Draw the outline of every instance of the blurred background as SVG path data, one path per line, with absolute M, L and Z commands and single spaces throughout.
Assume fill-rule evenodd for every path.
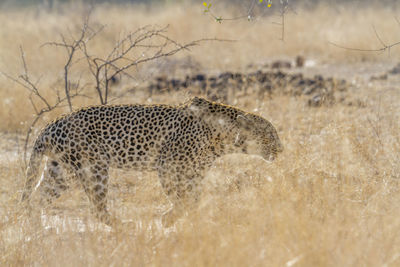
M 33 6 L 52 9 L 56 8 L 63 4 L 101 4 L 105 3 L 114 4 L 143 4 L 147 5 L 164 4 L 183 4 L 188 3 L 192 4 L 204 2 L 201 0 L 2 0 L 0 3 L 0 7 L 31 7 Z M 392 8 L 399 5 L 399 1 L 395 0 L 325 0 L 289 0 L 289 3 L 295 6 L 306 6 L 311 7 L 320 4 L 328 4 L 332 6 L 341 5 L 352 5 L 358 7 L 365 7 L 371 5 L 378 5 L 383 6 L 388 5 L 387 8 Z M 251 1 L 233 0 L 227 0 L 225 1 L 213 1 L 216 2 L 225 2 L 229 5 L 242 5 L 245 3 Z M 280 0 L 276 0 L 271 3 L 279 4 Z M 283 1 L 287 3 L 287 0 Z M 207 2 L 213 2 L 212 0 Z

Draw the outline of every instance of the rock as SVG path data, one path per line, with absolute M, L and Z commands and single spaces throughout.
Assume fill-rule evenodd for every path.
M 279 61 L 276 61 L 271 64 L 271 68 L 273 69 L 275 68 L 279 69 L 284 68 L 291 68 L 292 66 L 291 62 L 287 61 L 277 60 Z
M 389 74 L 393 75 L 400 74 L 400 63 L 398 63 L 395 67 L 388 71 Z
M 298 55 L 295 60 L 296 67 L 299 68 L 303 67 L 305 62 L 305 58 L 302 56 Z
M 383 73 L 385 74 L 375 75 L 377 76 L 371 76 L 370 79 L 371 81 L 378 80 L 387 80 L 388 78 L 388 77 L 387 73 Z
M 338 80 L 320 75 L 316 75 L 311 78 L 304 77 L 302 73 L 287 73 L 280 70 L 276 71 L 266 71 L 258 70 L 258 71 L 247 73 L 241 73 L 225 72 L 212 76 L 208 76 L 200 73 L 192 75 L 187 75 L 184 80 L 174 78 L 169 80 L 166 76 L 158 76 L 148 86 L 150 93 L 162 94 L 167 92 L 185 90 L 194 95 L 206 95 L 209 99 L 226 103 L 232 103 L 238 96 L 250 93 L 254 93 L 262 99 L 267 92 L 270 98 L 276 93 L 295 96 L 303 95 L 311 97 L 307 101 L 308 105 L 312 107 L 336 103 L 335 98 L 335 92 L 343 92 L 347 90 L 350 85 L 344 80 Z

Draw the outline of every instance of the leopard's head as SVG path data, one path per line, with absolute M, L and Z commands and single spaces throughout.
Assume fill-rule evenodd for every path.
M 237 146 L 241 146 L 244 152 L 248 154 L 253 154 L 258 155 L 262 157 L 268 161 L 273 161 L 277 157 L 278 153 L 283 152 L 283 146 L 278 135 L 276 130 L 272 124 L 267 120 L 262 117 L 254 114 L 246 113 L 245 114 L 237 116 L 237 125 L 240 130 L 236 140 L 235 141 Z

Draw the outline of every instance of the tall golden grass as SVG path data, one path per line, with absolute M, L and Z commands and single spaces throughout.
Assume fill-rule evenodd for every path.
M 303 99 L 280 95 L 260 100 L 257 95 L 250 94 L 237 100 L 237 105 L 243 109 L 256 112 L 268 119 L 278 128 L 285 150 L 275 162 L 268 164 L 256 157 L 243 155 L 229 155 L 218 160 L 205 178 L 203 194 L 198 208 L 189 211 L 171 228 L 163 228 L 160 223 L 161 214 L 169 209 L 169 202 L 164 196 L 155 174 L 115 171 L 111 173 L 109 204 L 110 210 L 121 222 L 111 229 L 97 222 L 89 213 L 88 203 L 82 191 L 72 188 L 51 206 L 39 206 L 38 194 L 34 195 L 33 206 L 29 212 L 18 205 L 19 192 L 23 187 L 25 176 L 21 161 L 21 134 L 33 118 L 26 91 L 0 75 L 1 160 L 0 165 L 0 265 L 121 266 L 359 266 L 398 266 L 400 262 L 400 225 L 399 158 L 400 144 L 399 127 L 400 101 L 395 79 L 385 82 L 372 82 L 362 79 L 355 79 L 358 86 L 344 96 L 362 101 L 362 106 L 337 104 L 329 107 L 309 108 Z M 175 39 L 183 42 L 206 37 L 215 37 L 240 40 L 233 44 L 210 43 L 193 49 L 190 54 L 208 71 L 241 70 L 249 63 L 266 61 L 272 58 L 291 57 L 301 54 L 322 64 L 332 64 L 332 73 L 340 72 L 337 66 L 346 66 L 351 77 L 352 67 L 366 61 L 375 62 L 377 72 L 383 71 L 383 66 L 399 55 L 395 48 L 390 57 L 368 53 L 359 53 L 338 49 L 327 44 L 328 40 L 354 47 L 369 49 L 381 46 L 369 25 L 374 24 L 382 39 L 395 43 L 398 26 L 392 18 L 393 11 L 386 9 L 347 10 L 340 7 L 334 10 L 322 6 L 312 11 L 300 10 L 297 15 L 288 15 L 286 39 L 284 43 L 278 40 L 280 33 L 268 20 L 252 22 L 237 21 L 218 24 L 202 14 L 201 7 L 188 6 L 149 10 L 144 8 L 108 6 L 94 10 L 92 18 L 95 23 L 107 24 L 107 28 L 96 42 L 95 51 L 100 54 L 111 47 L 120 34 L 146 24 L 170 24 L 169 33 Z M 81 16 L 76 10 L 66 9 L 65 13 L 58 14 L 16 10 L 0 13 L 0 70 L 16 76 L 21 72 L 19 45 L 23 46 L 33 77 L 42 77 L 39 84 L 45 95 L 52 96 L 51 87 L 61 86 L 60 78 L 65 58 L 59 49 L 39 47 L 45 42 L 57 39 L 59 32 L 76 32 Z M 187 96 L 163 95 L 152 100 L 167 103 L 177 103 Z M 146 102 L 148 97 L 134 98 L 124 97 L 121 102 Z M 96 100 L 79 99 L 77 105 L 91 104 Z M 42 123 L 56 115 L 51 113 Z

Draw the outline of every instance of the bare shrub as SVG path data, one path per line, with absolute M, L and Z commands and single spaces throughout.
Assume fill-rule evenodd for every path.
M 26 136 L 24 147 L 24 161 L 26 166 L 26 155 L 30 137 L 33 128 L 43 115 L 56 109 L 67 106 L 70 112 L 74 109 L 73 99 L 79 96 L 86 97 L 83 93 L 88 85 L 81 85 L 82 73 L 77 80 L 73 81 L 70 73 L 74 71 L 73 67 L 80 61 L 85 60 L 93 81 L 95 92 L 98 98 L 98 103 L 104 105 L 109 103 L 110 85 L 119 75 L 134 79 L 129 71 L 139 65 L 162 58 L 168 57 L 197 45 L 206 41 L 231 41 L 214 38 L 204 38 L 181 44 L 167 36 L 167 32 L 168 26 L 162 27 L 148 25 L 140 28 L 123 36 L 113 47 L 105 57 L 99 56 L 91 52 L 89 44 L 103 30 L 105 26 L 101 25 L 94 29 L 90 24 L 90 12 L 85 18 L 78 35 L 67 38 L 62 34 L 60 34 L 61 41 L 46 42 L 43 46 L 53 46 L 65 49 L 66 57 L 66 61 L 63 68 L 63 95 L 60 88 L 54 89 L 54 94 L 55 102 L 53 103 L 41 93 L 44 91 L 39 88 L 39 84 L 40 78 L 33 80 L 28 71 L 27 63 L 25 59 L 24 50 L 20 47 L 23 72 L 17 77 L 1 72 L 6 77 L 29 91 L 29 100 L 35 112 L 35 117 L 28 129 Z

